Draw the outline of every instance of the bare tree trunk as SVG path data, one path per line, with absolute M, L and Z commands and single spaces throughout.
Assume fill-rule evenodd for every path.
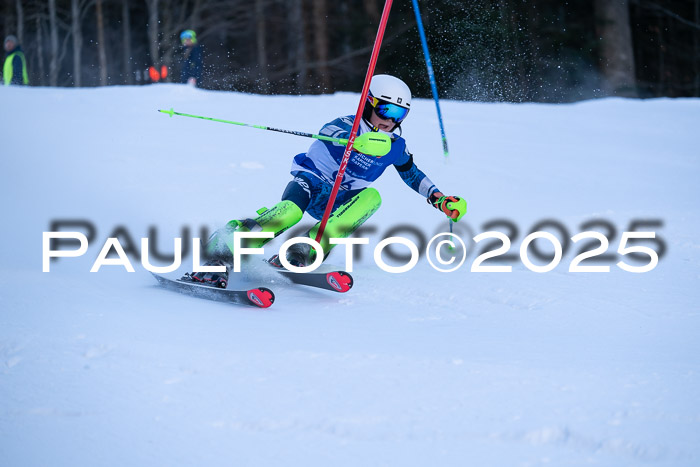
M 162 26 L 161 31 L 163 35 L 163 39 L 165 46 L 161 45 L 161 49 L 162 59 L 157 63 L 159 71 L 161 65 L 171 66 L 175 49 L 175 44 L 169 40 L 173 30 L 173 7 L 172 0 L 161 0 L 161 4 L 160 9 L 163 13 L 160 18 Z M 181 0 L 176 0 L 176 2 L 181 4 L 181 12 L 186 8 L 185 2 Z M 167 81 L 170 81 L 171 74 L 168 74 L 168 78 Z
M 159 46 L 158 37 L 159 31 L 158 24 L 159 20 L 158 9 L 158 0 L 146 0 L 148 12 L 148 23 L 147 27 L 148 29 L 149 49 L 151 64 L 154 66 L 158 64 L 160 54 L 159 53 Z
M 664 27 L 665 17 L 659 17 L 659 26 L 657 30 L 659 74 L 658 78 L 657 95 L 661 96 L 665 96 L 667 92 L 666 79 L 666 65 L 665 61 L 666 45 L 664 39 L 664 33 L 663 35 Z
M 17 22 L 17 36 L 20 44 L 24 44 L 24 14 L 21 0 L 16 0 Z
M 329 41 L 327 25 L 328 20 L 326 6 L 326 0 L 314 0 L 313 5 L 314 31 L 314 44 L 319 65 L 317 68 L 318 81 L 321 88 L 321 92 L 325 93 L 330 91 L 332 85 L 330 71 L 328 66 L 329 48 Z
M 59 46 L 58 41 L 58 27 L 56 5 L 56 0 L 48 0 L 49 11 L 50 33 L 50 41 L 51 51 L 49 69 L 49 86 L 57 86 L 58 78 L 58 50 Z
M 2 14 L 2 27 L 4 31 L 11 31 L 14 27 L 15 18 L 13 17 L 15 9 L 17 8 L 13 9 L 10 2 L 0 4 L 0 14 Z M 0 41 L 4 38 L 0 37 Z
M 537 34 L 540 29 L 541 18 L 536 9 L 535 5 L 525 4 L 527 20 L 527 37 L 528 49 L 527 53 L 529 57 L 527 68 L 527 73 L 532 77 L 529 79 L 525 79 L 524 82 L 528 89 L 528 95 L 537 100 L 539 99 L 538 92 L 538 78 L 533 71 L 542 67 L 544 63 L 538 42 Z
M 350 40 L 349 34 L 343 34 L 340 39 L 340 44 L 341 56 L 349 56 L 352 50 Z M 339 13 L 342 17 L 347 17 L 349 14 L 349 6 L 346 1 L 341 1 L 338 7 Z M 346 72 L 352 69 L 352 60 L 348 59 L 342 65 L 343 71 Z
M 106 49 L 104 29 L 104 22 L 102 4 L 102 0 L 96 0 L 96 8 L 98 43 L 98 54 L 100 70 L 100 85 L 105 86 L 108 84 L 107 79 L 108 78 L 107 67 Z
M 129 85 L 133 84 L 133 76 L 131 62 L 132 51 L 131 50 L 131 33 L 129 7 L 129 0 L 122 0 L 122 22 L 123 58 L 124 68 L 123 68 L 125 79 L 125 84 Z
M 381 13 L 378 0 L 363 0 L 364 11 L 365 11 L 368 20 L 366 29 L 367 43 L 370 47 L 374 44 L 381 17 Z
M 493 90 L 496 94 L 496 100 L 503 101 L 513 101 L 517 102 L 522 100 L 518 94 L 519 87 L 514 83 L 513 70 L 515 66 L 514 59 L 519 52 L 519 48 L 518 44 L 513 42 L 510 17 L 512 10 L 509 0 L 497 0 L 499 16 L 499 20 L 500 58 L 504 64 L 499 81 L 501 85 Z
M 195 28 L 195 32 L 199 28 L 202 20 L 201 21 L 202 0 L 195 0 L 193 6 L 192 13 L 190 16 L 191 27 Z
M 636 84 L 636 78 L 628 0 L 595 0 L 594 5 L 597 24 L 597 32 L 602 41 L 601 54 L 601 67 L 611 93 L 621 96 L 632 97 L 637 97 Z
M 290 57 L 298 74 L 296 84 L 297 92 L 302 93 L 306 92 L 307 86 L 308 63 L 306 57 L 306 43 L 304 29 L 303 0 L 291 0 L 289 19 L 290 43 Z
M 81 0 L 71 0 L 71 27 L 73 51 L 73 83 L 75 87 L 81 87 L 82 63 L 81 57 L 82 45 L 81 10 L 79 4 Z
M 264 8 L 264 4 L 265 0 L 255 0 L 256 39 L 256 54 L 257 64 L 260 76 L 259 91 L 266 94 L 269 93 L 269 89 L 268 62 L 266 50 L 266 23 L 265 19 L 266 15 Z
M 695 97 L 700 97 L 700 32 L 697 31 L 693 34 L 695 45 L 693 49 L 695 52 Z M 700 24 L 700 0 L 695 0 L 695 24 Z
M 35 18 L 36 23 L 37 39 L 37 54 L 39 73 L 39 81 L 37 84 L 41 85 L 45 85 L 45 77 L 46 77 L 44 65 L 44 60 L 43 37 L 42 31 L 43 29 L 41 19 L 41 15 L 37 14 Z

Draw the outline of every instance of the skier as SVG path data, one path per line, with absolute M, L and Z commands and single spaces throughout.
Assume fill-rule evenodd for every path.
M 411 102 L 410 88 L 401 80 L 391 75 L 375 75 L 372 79 L 357 135 L 370 131 L 387 133 L 391 138 L 391 149 L 384 157 L 374 157 L 352 151 L 342 183 L 320 242 L 326 257 L 332 247 L 328 238 L 347 238 L 379 208 L 382 201 L 378 191 L 370 186 L 390 165 L 394 166 L 405 183 L 427 199 L 429 203 L 456 222 L 467 212 L 466 200 L 456 196 L 445 196 L 427 176 L 416 166 L 401 134 L 401 124 L 409 113 Z M 186 275 L 195 281 L 225 287 L 233 260 L 233 232 L 273 232 L 276 237 L 300 221 L 304 212 L 319 220 L 323 216 L 345 148 L 344 144 L 315 140 L 307 152 L 294 156 L 291 172 L 293 178 L 288 184 L 279 203 L 270 209 L 262 208 L 255 219 L 233 220 L 210 237 L 206 250 L 211 259 L 206 266 L 226 266 L 226 272 L 199 272 Z M 323 126 L 319 134 L 348 140 L 355 116 L 351 115 L 338 118 Z M 298 243 L 288 248 L 287 259 L 292 266 L 302 267 L 312 263 L 316 253 L 308 244 Z M 259 248 L 271 239 L 250 239 L 246 247 Z M 320 221 L 306 235 L 315 240 Z M 282 268 L 279 258 L 275 255 L 269 261 L 271 265 Z
M 185 83 L 196 87 L 201 81 L 203 63 L 201 46 L 198 44 L 195 31 L 189 29 L 183 31 L 180 35 L 181 43 L 183 47 L 183 51 L 181 67 L 181 83 Z
M 19 44 L 17 37 L 13 35 L 8 35 L 4 41 L 4 49 L 7 54 L 3 67 L 3 79 L 5 85 L 28 85 L 29 83 L 25 56 Z

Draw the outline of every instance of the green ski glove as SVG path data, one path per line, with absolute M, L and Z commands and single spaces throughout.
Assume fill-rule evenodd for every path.
M 467 202 L 462 198 L 455 196 L 446 196 L 439 192 L 434 192 L 427 200 L 428 203 L 433 205 L 437 209 L 443 212 L 444 214 L 455 222 L 459 221 L 467 211 Z

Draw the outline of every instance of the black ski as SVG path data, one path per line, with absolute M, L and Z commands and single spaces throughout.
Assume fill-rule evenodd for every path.
M 183 293 L 192 296 L 211 300 L 266 308 L 272 305 L 275 299 L 274 293 L 268 288 L 262 287 L 246 290 L 231 290 L 209 286 L 186 280 L 176 280 L 167 278 L 158 274 L 152 273 L 160 285 L 167 289 Z
M 354 283 L 352 276 L 348 273 L 344 271 L 334 271 L 323 273 L 312 272 L 308 273 L 298 273 L 276 268 L 277 272 L 297 284 L 304 285 L 342 293 L 349 291 L 352 287 Z

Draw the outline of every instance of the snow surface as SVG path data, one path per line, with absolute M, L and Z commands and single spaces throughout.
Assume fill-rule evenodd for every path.
M 450 274 L 435 272 L 423 258 L 409 273 L 394 275 L 381 271 L 371 259 L 372 248 L 393 227 L 409 223 L 429 236 L 447 228 L 444 218 L 401 182 L 391 168 L 376 184 L 384 204 L 368 223 L 376 228 L 355 267 L 356 288 L 344 295 L 292 286 L 256 265 L 241 281 L 274 288 L 278 301 L 267 311 L 201 300 L 162 290 L 136 260 L 134 274 L 119 266 L 105 266 L 97 273 L 88 272 L 107 238 L 121 225 L 136 243 L 155 225 L 159 251 L 170 252 L 183 226 L 212 228 L 277 202 L 288 180 L 292 156 L 307 149 L 310 139 L 160 114 L 161 108 L 313 133 L 336 116 L 355 113 L 358 95 L 266 96 L 204 91 L 178 85 L 86 89 L 0 88 L 2 251 L 0 261 L 0 466 L 244 465 L 365 466 L 700 465 L 700 229 L 698 132 L 700 99 L 600 100 L 567 105 L 442 103 L 450 149 L 449 162 L 443 161 L 433 101 L 417 99 L 403 130 L 417 163 L 445 193 L 467 197 L 471 210 L 455 229 L 471 247 L 464 267 Z M 663 225 L 653 229 L 668 247 L 655 270 L 641 275 L 622 271 L 610 260 L 610 273 L 571 273 L 567 268 L 581 245 L 572 246 L 556 270 L 538 275 L 515 259 L 512 273 L 470 273 L 477 247 L 471 239 L 495 219 L 509 219 L 520 229 L 510 251 L 517 254 L 525 234 L 541 219 L 557 219 L 574 236 L 588 220 L 606 219 L 618 229 L 608 252 L 615 252 L 632 219 L 659 219 Z M 96 225 L 96 236 L 85 257 L 54 260 L 49 273 L 42 273 L 42 233 L 59 219 L 84 219 Z M 326 262 L 342 268 L 345 255 L 336 250 Z M 277 251 L 279 239 L 265 247 L 269 255 Z

